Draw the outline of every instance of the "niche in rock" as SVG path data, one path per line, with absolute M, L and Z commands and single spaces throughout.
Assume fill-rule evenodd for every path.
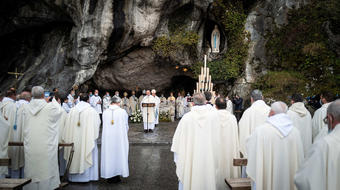
M 204 48 L 208 50 L 210 47 L 210 54 L 212 49 L 212 47 L 211 46 L 213 38 L 212 40 L 211 38 L 213 30 L 214 31 L 216 25 L 220 33 L 219 44 L 219 53 L 223 52 L 223 51 L 226 47 L 226 38 L 222 29 L 219 25 L 219 24 L 213 21 L 208 19 L 206 22 L 205 26 L 204 37 Z

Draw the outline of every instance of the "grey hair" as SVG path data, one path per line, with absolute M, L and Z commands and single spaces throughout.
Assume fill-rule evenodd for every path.
M 120 103 L 121 102 L 121 98 L 120 98 L 116 96 L 112 97 L 112 103 Z
M 32 97 L 35 99 L 40 99 L 44 98 L 44 88 L 40 86 L 34 86 L 31 91 L 32 93 Z
M 31 94 L 29 93 L 30 92 L 24 91 L 20 94 L 20 98 L 24 100 L 29 101 L 31 100 Z
M 202 93 L 195 93 L 193 96 L 193 101 L 195 105 L 205 105 L 206 103 L 206 99 L 204 94 Z
M 338 99 L 336 100 L 329 105 L 327 109 L 327 114 L 329 114 L 333 116 L 336 121 L 340 121 L 340 99 Z
M 288 107 L 285 103 L 281 101 L 278 101 L 271 104 L 271 110 L 274 111 L 275 114 L 286 113 L 287 113 L 288 109 Z
M 151 93 L 156 93 L 156 91 L 157 90 L 153 89 L 152 88 Z
M 254 101 L 261 100 L 263 99 L 263 96 L 261 91 L 257 89 L 256 89 L 252 91 L 251 96 L 252 97 Z

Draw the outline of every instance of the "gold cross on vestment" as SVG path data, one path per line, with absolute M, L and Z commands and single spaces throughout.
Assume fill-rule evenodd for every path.
M 8 74 L 13 75 L 15 75 L 16 80 L 17 80 L 19 75 L 22 76 L 25 74 L 23 73 L 18 73 L 17 66 L 15 69 L 15 72 L 8 72 Z

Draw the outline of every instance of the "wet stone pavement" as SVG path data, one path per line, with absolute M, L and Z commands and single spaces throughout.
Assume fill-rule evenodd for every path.
M 176 190 L 178 187 L 178 181 L 175 172 L 176 168 L 174 162 L 173 154 L 170 150 L 173 135 L 177 126 L 177 122 L 173 123 L 161 123 L 155 128 L 154 133 L 144 133 L 142 124 L 130 124 L 129 135 L 130 148 L 129 149 L 129 166 L 130 176 L 127 178 L 122 178 L 122 182 L 117 184 L 109 184 L 103 179 L 98 180 L 100 181 L 85 183 L 71 183 L 63 189 L 70 190 L 112 190 L 110 189 L 119 190 Z M 98 143 L 99 153 L 100 157 L 100 138 Z

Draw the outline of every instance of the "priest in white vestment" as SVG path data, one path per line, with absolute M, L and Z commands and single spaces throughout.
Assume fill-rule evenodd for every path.
M 3 118 L 5 118 L 8 122 L 10 126 L 10 129 L 8 135 L 9 141 L 18 141 L 22 136 L 21 128 L 18 128 L 18 120 L 17 113 L 18 109 L 15 101 L 16 99 L 16 95 L 15 91 L 9 89 L 6 93 L 6 97 L 4 97 L 1 105 L 0 108 L 1 113 Z M 22 161 L 19 165 L 19 160 L 23 161 L 23 157 L 21 154 L 21 159 L 19 159 L 19 150 L 23 149 L 19 147 L 8 147 L 8 155 L 11 160 L 13 159 L 13 161 L 9 167 L 9 176 L 12 178 L 21 178 L 23 177 L 23 173 L 22 169 L 20 170 L 23 166 L 24 163 Z
M 153 132 L 153 131 L 155 127 L 155 116 L 156 110 L 155 112 L 156 107 L 156 103 L 157 103 L 155 98 L 150 94 L 150 90 L 147 90 L 146 93 L 146 95 L 141 102 L 141 105 L 143 116 L 144 131 L 145 133 L 149 132 Z M 152 107 L 143 107 L 144 102 L 146 104 L 154 104 L 154 106 Z
M 248 162 L 246 171 L 248 176 L 252 181 L 252 189 L 265 190 L 295 190 L 294 177 L 295 174 L 304 159 L 303 147 L 299 130 L 295 127 L 287 114 L 287 105 L 282 102 L 274 102 L 271 107 L 269 117 L 265 123 L 257 127 L 253 133 L 247 141 L 247 148 Z
M 90 99 L 90 105 L 96 110 L 98 114 L 102 114 L 102 100 L 100 96 L 99 97 L 99 92 L 100 91 L 96 90 L 95 89 L 94 96 L 93 95 Z
M 332 103 L 328 106 L 327 113 L 327 121 L 329 130 L 329 134 L 315 142 L 312 146 L 307 157 L 297 172 L 295 176 L 295 184 L 299 190 L 336 190 L 340 189 L 340 133 L 340 99 Z
M 184 98 L 180 92 L 179 91 L 178 96 L 176 100 L 176 115 L 177 119 L 179 119 L 183 117 L 184 113 Z
M 329 105 L 333 100 L 333 94 L 332 94 L 328 92 L 324 92 L 321 96 L 321 102 L 323 103 L 321 107 L 316 111 L 315 112 L 312 121 L 312 127 L 313 143 L 318 139 L 320 139 L 328 134 L 328 126 L 323 121 L 327 115 L 327 109 Z
M 124 109 L 120 108 L 121 99 L 117 97 L 113 97 L 112 103 L 108 109 L 104 111 L 103 116 L 103 130 L 102 135 L 101 158 L 101 177 L 106 179 L 110 182 L 120 182 L 120 176 L 125 178 L 129 176 L 128 155 L 129 151 L 128 132 L 129 127 L 128 124 L 128 115 Z
M 239 151 L 238 129 L 236 117 L 225 109 L 227 108 L 226 99 L 222 97 L 220 97 L 215 100 L 215 104 L 220 122 L 220 128 L 221 146 L 220 168 L 222 173 L 219 177 L 219 181 L 223 182 L 225 178 L 226 179 L 239 178 L 241 173 L 240 168 L 233 166 L 233 158 L 240 158 Z M 228 188 L 225 183 L 218 183 L 222 186 L 218 189 L 226 189 Z
M 57 123 L 61 115 L 60 108 L 56 107 L 54 103 L 47 103 L 44 98 L 44 89 L 39 86 L 32 87 L 32 94 L 33 98 L 27 106 L 24 106 L 24 124 L 23 133 L 24 139 L 25 165 L 24 174 L 25 178 L 29 178 L 33 181 L 24 187 L 24 189 L 43 189 L 50 190 L 58 188 L 60 183 L 58 165 L 58 131 L 59 131 Z
M 247 156 L 246 151 L 246 139 L 254 132 L 255 128 L 266 122 L 267 119 L 270 111 L 270 107 L 263 101 L 262 91 L 255 89 L 251 94 L 251 101 L 252 105 L 243 113 L 242 117 L 239 122 L 239 133 L 240 147 L 240 151 L 246 159 Z
M 99 177 L 98 172 L 98 155 L 97 140 L 99 136 L 99 129 L 101 122 L 98 112 L 88 103 L 88 95 L 85 93 L 80 96 L 80 102 L 73 108 L 71 110 L 67 117 L 64 130 L 63 137 L 63 141 L 68 143 L 73 141 L 74 145 L 74 151 L 73 160 L 70 167 L 69 174 L 70 172 L 69 180 L 73 182 L 86 182 L 98 180 Z M 70 153 L 70 148 L 65 148 L 64 156 L 65 160 L 68 160 Z
M 167 100 L 168 101 L 167 103 L 169 107 L 170 113 L 170 117 L 172 122 L 176 121 L 175 120 L 176 106 L 176 99 L 173 95 L 173 92 L 170 92 L 170 95 Z
M 130 98 L 129 97 L 129 102 L 130 108 L 132 113 L 134 113 L 139 109 L 138 104 L 138 99 L 135 94 L 135 91 L 132 91 L 132 94 Z
M 160 110 L 159 112 L 160 104 L 160 98 L 156 95 L 156 91 L 154 88 L 151 92 L 153 97 L 154 97 L 156 101 L 155 116 L 155 125 L 158 125 L 159 123 L 159 116 Z
M 75 91 L 73 90 L 71 90 L 70 94 L 67 96 L 68 100 L 68 102 L 67 102 L 70 108 L 73 108 L 75 105 L 75 98 L 74 100 L 75 95 Z
M 219 180 L 221 179 L 222 171 L 219 164 L 221 156 L 221 128 L 219 118 L 216 112 L 211 112 L 211 109 L 206 106 L 206 100 L 204 94 L 200 93 L 195 93 L 193 97 L 194 106 L 190 112 L 183 116 L 178 125 L 175 132 L 171 149 L 175 156 L 176 172 L 179 182 L 179 189 L 190 190 L 216 190 L 226 182 Z
M 129 98 L 128 97 L 128 93 L 126 92 L 124 92 L 123 96 L 124 96 L 121 100 L 121 108 L 125 110 L 129 116 L 131 115 L 130 104 Z
M 103 111 L 104 111 L 109 108 L 109 107 L 111 103 L 111 97 L 109 93 L 110 92 L 106 92 L 105 96 L 103 98 Z
M 289 108 L 288 112 L 287 113 L 293 122 L 293 126 L 299 129 L 303 145 L 304 151 L 304 155 L 307 155 L 307 153 L 312 144 L 312 120 L 311 116 L 309 112 L 306 108 L 303 102 L 303 97 L 299 94 L 293 94 L 291 98 L 291 102 L 292 104 Z
M 233 112 L 233 104 L 231 100 L 230 100 L 228 96 L 226 98 L 227 103 L 227 107 L 226 110 L 230 112 L 231 114 L 235 114 Z
M 8 158 L 8 144 L 9 140 L 8 135 L 10 128 L 10 126 L 7 120 L 3 119 L 5 118 L 1 116 L 0 119 L 0 159 L 3 159 Z M 6 166 L 0 166 L 0 179 L 5 178 L 5 177 L 8 173 L 8 167 Z

